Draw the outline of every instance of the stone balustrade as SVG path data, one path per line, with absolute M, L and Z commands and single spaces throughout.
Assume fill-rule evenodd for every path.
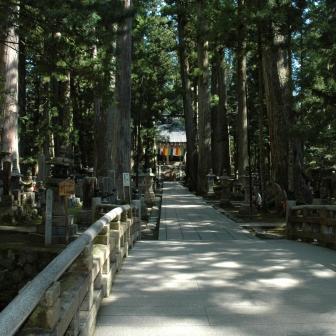
M 97 313 L 103 298 L 109 296 L 114 276 L 121 267 L 124 259 L 128 255 L 128 251 L 140 236 L 140 219 L 134 216 L 135 210 L 129 206 L 118 208 L 112 204 L 96 205 L 96 216 L 108 212 L 105 216 L 96 222 L 80 237 L 72 243 L 35 278 L 23 288 L 19 294 L 0 315 L 0 336 L 21 335 L 74 335 L 94 335 Z M 20 321 L 21 306 L 27 305 L 35 294 L 40 293 L 40 301 L 32 307 L 33 311 L 21 322 L 12 322 L 10 314 Z M 75 254 L 75 249 L 78 253 L 67 266 L 67 255 Z M 15 312 L 15 307 L 11 307 L 12 304 L 17 306 L 19 311 Z M 47 289 L 41 293 L 43 286 Z M 45 285 L 41 284 L 46 281 Z
M 328 205 L 302 205 L 300 206 L 294 206 L 288 209 L 287 230 L 287 235 L 289 239 L 301 239 L 302 241 L 311 242 L 315 241 L 321 245 L 333 247 L 336 247 L 336 206 Z

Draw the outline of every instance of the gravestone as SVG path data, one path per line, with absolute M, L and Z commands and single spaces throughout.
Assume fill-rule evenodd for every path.
M 81 198 L 79 199 L 83 200 L 83 186 L 84 180 L 85 179 L 81 178 L 76 181 L 75 189 L 75 193 L 76 197 Z
M 67 200 L 70 195 L 75 193 L 75 185 L 74 181 L 69 179 L 70 173 L 70 169 L 73 164 L 72 160 L 65 157 L 56 157 L 45 163 L 50 166 L 50 170 L 51 176 L 47 178 L 47 188 L 53 190 L 53 201 L 52 228 L 53 242 L 57 242 L 61 243 L 68 242 L 69 238 L 75 234 L 77 230 L 76 226 L 73 222 L 73 216 L 68 216 L 68 202 Z

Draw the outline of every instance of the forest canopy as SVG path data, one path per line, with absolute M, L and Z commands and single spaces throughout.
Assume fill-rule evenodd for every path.
M 308 189 L 312 171 L 334 169 L 336 156 L 335 115 L 336 95 L 336 3 L 332 0 L 165 0 L 69 0 L 65 1 L 35 0 L 0 0 L 0 30 L 1 78 L 0 97 L 1 160 L 10 160 L 24 169 L 42 153 L 47 158 L 64 155 L 73 159 L 77 171 L 92 167 L 96 176 L 104 176 L 112 169 L 118 172 L 155 168 L 156 163 L 154 146 L 158 125 L 177 118 L 184 119 L 187 137 L 186 172 L 189 185 L 200 193 L 206 192 L 207 175 L 211 168 L 218 177 L 224 173 L 243 175 L 248 171 L 257 174 L 261 193 L 269 182 L 277 182 L 290 196 L 302 199 Z

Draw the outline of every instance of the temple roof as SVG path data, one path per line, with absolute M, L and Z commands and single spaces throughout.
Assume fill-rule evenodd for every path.
M 158 140 L 173 143 L 186 143 L 186 134 L 184 126 L 182 121 L 178 119 L 174 119 L 171 123 L 162 124 L 157 127 L 159 138 Z

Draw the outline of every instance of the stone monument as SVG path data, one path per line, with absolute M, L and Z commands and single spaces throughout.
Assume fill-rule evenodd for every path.
M 145 189 L 144 198 L 146 204 L 151 207 L 152 206 L 155 204 L 155 194 L 153 189 L 154 181 L 155 174 L 152 173 L 152 169 L 149 169 L 147 174 L 144 175 L 144 185 Z
M 216 175 L 214 174 L 212 169 L 210 169 L 208 174 L 207 177 L 207 181 L 208 189 L 207 196 L 210 197 L 214 196 L 215 192 L 214 191 L 214 187 Z
M 75 235 L 77 228 L 73 221 L 73 216 L 68 216 L 68 196 L 75 193 L 75 184 L 73 180 L 69 179 L 70 174 L 70 170 L 73 165 L 73 161 L 63 156 L 53 158 L 45 163 L 50 166 L 50 176 L 47 178 L 46 183 L 47 189 L 51 189 L 53 193 L 52 212 L 52 240 L 55 242 L 68 242 L 71 236 Z

